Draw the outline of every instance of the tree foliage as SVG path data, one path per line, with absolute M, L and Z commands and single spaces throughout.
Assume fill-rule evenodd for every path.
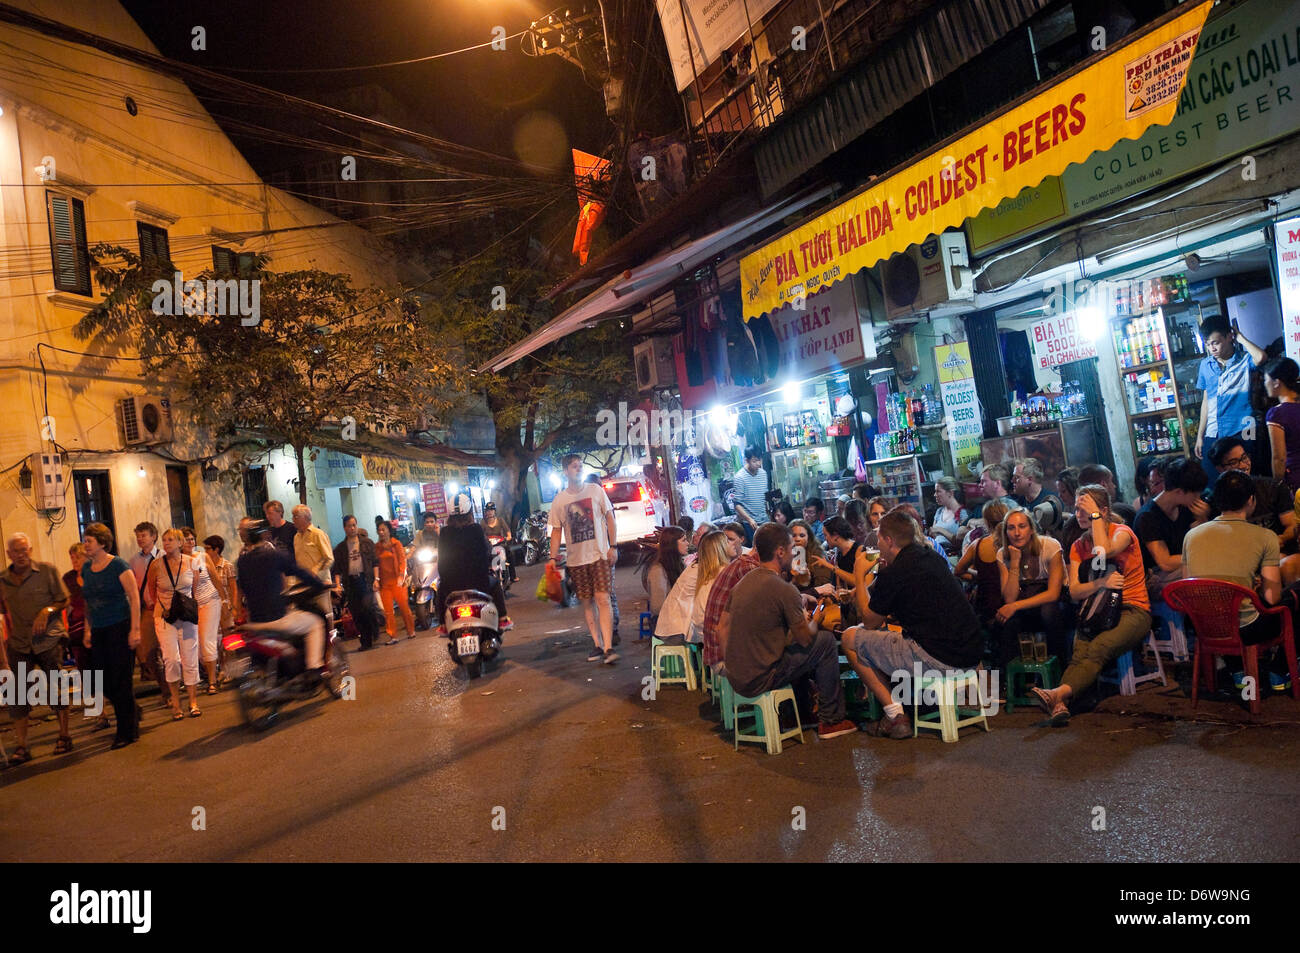
M 174 268 L 115 246 L 99 245 L 92 252 L 96 279 L 107 296 L 74 327 L 79 339 L 95 339 L 104 347 L 132 348 L 140 355 L 144 376 L 165 382 L 172 397 L 220 434 L 255 433 L 272 445 L 289 444 L 297 455 L 300 497 L 306 499 L 304 450 L 325 434 L 339 435 L 340 422 L 351 417 L 358 431 L 378 431 L 395 426 L 419 430 L 447 422 L 469 385 L 464 361 L 440 341 L 412 299 L 373 287 L 353 288 L 350 276 L 314 270 L 272 272 L 260 258 L 242 280 L 257 282 L 258 316 L 255 324 L 247 313 L 215 313 L 201 292 L 188 294 L 179 313 L 171 314 L 158 281 L 172 282 Z M 207 270 L 195 277 L 200 283 L 231 278 Z

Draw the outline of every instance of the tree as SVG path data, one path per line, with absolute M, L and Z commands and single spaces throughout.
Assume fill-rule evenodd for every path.
M 129 345 L 138 351 L 145 376 L 167 380 L 170 391 L 204 424 L 227 436 L 250 431 L 273 445 L 290 445 L 296 457 L 300 501 L 306 502 L 305 450 L 327 433 L 354 440 L 356 430 L 380 430 L 397 425 L 426 430 L 432 420 L 445 419 L 461 400 L 467 381 L 463 359 L 437 345 L 423 315 L 410 298 L 372 287 L 354 288 L 348 275 L 309 270 L 278 273 L 266 270 L 264 258 L 238 279 L 206 270 L 178 291 L 172 287 L 175 270 L 169 262 L 148 261 L 121 247 L 100 244 L 91 251 L 95 275 L 107 297 L 79 321 L 74 330 L 81 340 L 94 338 L 106 347 Z
M 508 514 L 523 493 L 527 471 L 542 455 L 565 450 L 594 448 L 597 412 L 629 399 L 633 377 L 628 347 L 618 322 L 606 322 L 567 337 L 536 352 L 497 373 L 479 375 L 475 380 L 483 389 L 495 424 L 501 510 Z M 542 289 L 553 276 L 525 262 L 524 250 L 499 247 L 477 256 L 458 269 L 457 293 L 443 298 L 435 306 L 440 332 L 458 341 L 476 366 L 544 325 L 551 317 L 550 308 L 537 302 Z

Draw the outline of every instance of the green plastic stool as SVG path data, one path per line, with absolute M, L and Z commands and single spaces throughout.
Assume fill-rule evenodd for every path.
M 792 687 L 787 684 L 751 698 L 731 692 L 733 747 L 737 751 L 741 741 L 765 744 L 768 755 L 781 754 L 783 741 L 795 738 L 804 743 L 802 729 L 799 723 L 797 700 Z M 788 701 L 795 711 L 795 728 L 783 732 L 780 730 L 778 712 L 780 705 Z M 742 731 L 741 721 L 752 721 L 752 730 Z
M 687 642 L 686 645 L 690 652 L 690 663 L 697 677 L 699 690 L 708 692 L 709 686 L 706 676 L 707 667 L 703 664 L 702 643 Z
M 883 712 L 877 698 L 868 690 L 866 700 L 859 700 L 856 696 L 858 686 L 862 684 L 859 675 L 849 664 L 846 656 L 838 656 L 841 667 L 840 678 L 844 694 L 846 713 L 855 721 L 871 720 L 875 721 L 882 717 Z
M 923 729 L 939 732 L 945 744 L 958 742 L 960 728 L 973 724 L 981 726 L 987 733 L 989 729 L 986 712 L 988 703 L 979 684 L 979 668 L 956 671 L 936 677 L 924 677 L 912 681 L 914 739 Z M 928 689 L 933 689 L 937 697 L 937 711 L 921 715 L 923 693 Z M 981 707 L 976 709 L 958 707 L 956 696 L 959 691 L 968 699 L 973 691 Z
M 1005 706 L 1008 713 L 1012 713 L 1017 705 L 1023 706 L 1036 707 L 1036 702 L 1026 694 L 1017 694 L 1018 689 L 1024 691 L 1026 676 L 1033 674 L 1038 676 L 1042 688 L 1050 690 L 1059 685 L 1060 675 L 1059 661 L 1055 655 L 1051 655 L 1044 661 L 1027 661 L 1022 658 L 1013 659 L 1007 666 L 1007 696 Z
M 676 684 L 684 684 L 690 692 L 697 689 L 694 666 L 691 659 L 691 653 L 687 646 L 668 645 L 656 637 L 652 637 L 652 652 L 651 663 L 656 694 L 663 685 Z

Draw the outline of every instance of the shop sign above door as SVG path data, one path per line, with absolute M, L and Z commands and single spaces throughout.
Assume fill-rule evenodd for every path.
M 808 295 L 961 223 L 980 212 L 1124 139 L 1139 137 L 1150 127 L 1171 121 L 1211 2 L 1205 2 L 1116 48 L 1113 52 L 977 128 L 941 146 L 918 161 L 860 191 L 846 201 L 741 259 L 742 302 L 745 320 L 806 299 Z
M 1033 325 L 1028 331 L 1038 369 L 1044 369 L 1083 359 L 1098 357 L 1096 342 L 1082 333 L 1079 320 L 1073 312 L 1047 318 Z

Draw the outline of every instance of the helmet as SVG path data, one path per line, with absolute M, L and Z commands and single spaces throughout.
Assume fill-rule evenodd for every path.
M 453 500 L 453 505 L 451 511 L 451 515 L 472 515 L 473 509 L 473 505 L 471 497 L 466 493 L 457 493 Z

